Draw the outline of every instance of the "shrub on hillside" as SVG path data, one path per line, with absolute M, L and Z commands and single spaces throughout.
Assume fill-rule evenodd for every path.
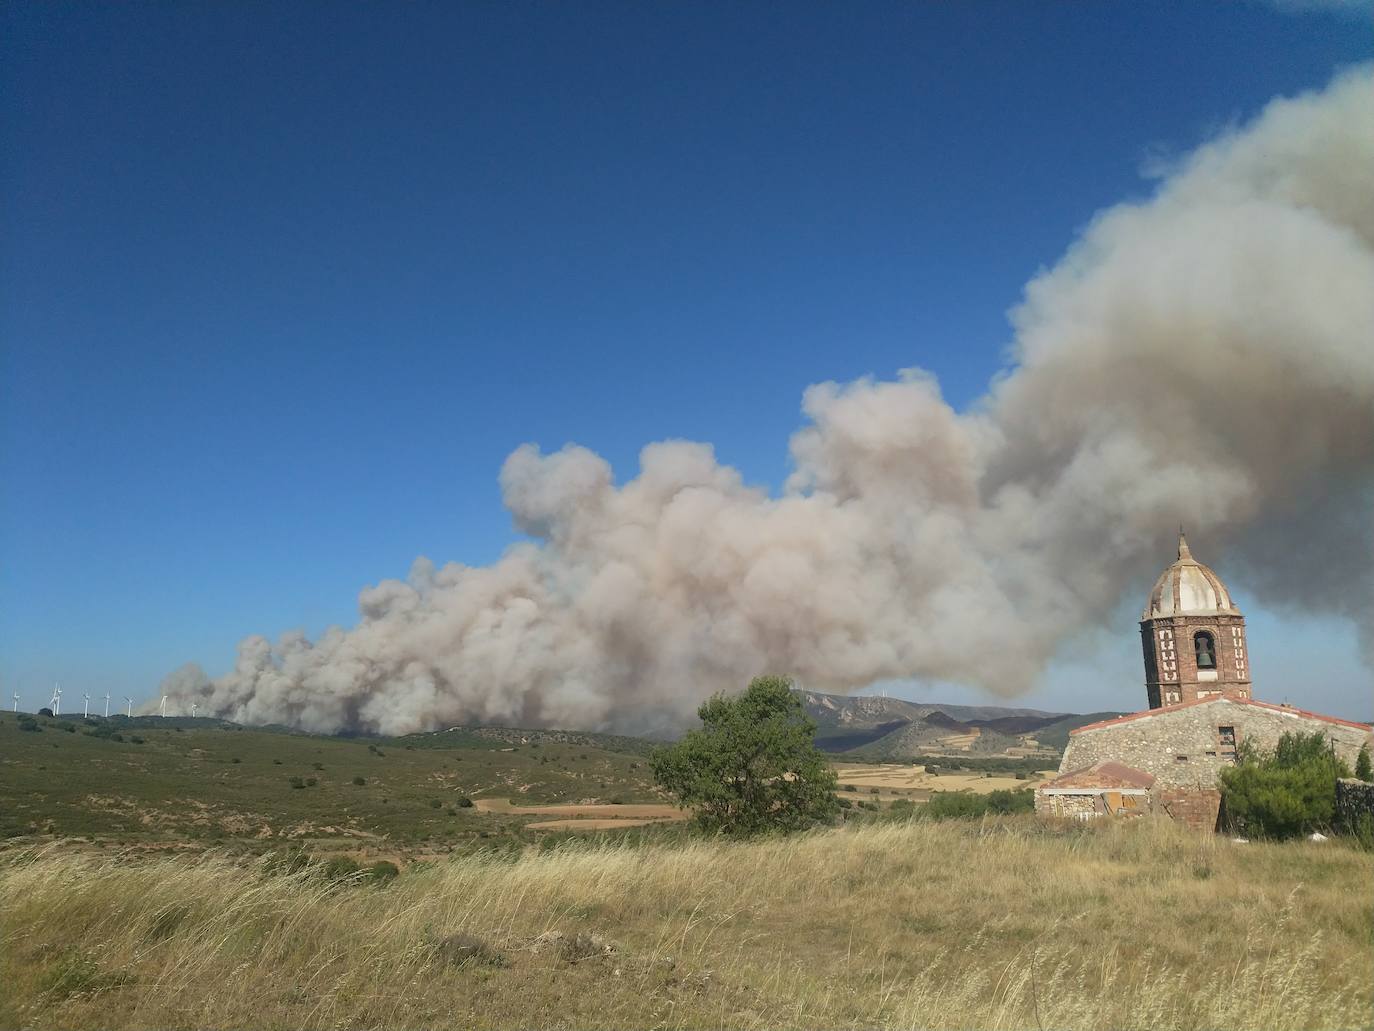
M 367 875 L 374 884 L 383 885 L 388 883 L 399 875 L 399 868 L 393 863 L 384 860 L 375 862 L 368 868 Z
M 1369 749 L 1367 744 L 1361 746 L 1356 762 L 1354 772 L 1355 777 L 1365 782 L 1374 781 L 1374 772 L 1371 768 L 1371 758 Z
M 335 856 L 321 863 L 319 867 L 319 872 L 325 879 L 337 881 L 346 880 L 353 877 L 359 873 L 361 868 L 358 862 L 347 856 Z
M 1241 744 L 1237 765 L 1221 771 L 1223 822 L 1233 832 L 1251 837 L 1285 839 L 1331 828 L 1334 815 L 1336 779 L 1350 776 L 1349 767 L 1335 755 L 1320 730 L 1310 734 L 1284 733 L 1272 753 L 1263 753 Z

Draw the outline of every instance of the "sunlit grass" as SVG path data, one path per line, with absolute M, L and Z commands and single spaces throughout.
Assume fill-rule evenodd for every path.
M 79 853 L 59 845 L 11 856 L 0 870 L 4 939 L 4 1027 L 591 1027 L 614 1026 L 846 1027 L 1301 1028 L 1368 1026 L 1374 1001 L 1370 856 L 1337 843 L 1237 844 L 1150 821 L 1094 828 L 1047 828 L 1028 818 L 998 822 L 885 824 L 749 843 L 706 841 L 643 847 L 576 843 L 550 853 L 471 858 L 411 869 L 386 888 L 330 884 L 310 872 L 285 874 L 221 855 L 133 862 L 118 854 Z

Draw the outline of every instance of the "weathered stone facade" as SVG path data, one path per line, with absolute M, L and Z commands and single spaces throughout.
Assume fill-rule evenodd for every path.
M 1142 815 L 1152 809 L 1151 789 L 1156 781 L 1152 775 L 1113 761 L 1105 761 L 1061 775 L 1039 786 L 1035 798 L 1036 812 L 1043 816 L 1086 818 L 1101 816 L 1123 816 Z
M 1035 801 L 1036 812 L 1042 816 L 1073 818 L 1085 818 L 1106 815 L 1099 792 L 1084 791 L 1077 793 L 1068 792 L 1055 794 L 1045 791 L 1037 791 Z
M 1272 750 L 1284 732 L 1321 732 L 1331 743 L 1337 754 L 1352 766 L 1362 745 L 1372 740 L 1370 726 L 1253 700 L 1221 697 L 1141 712 L 1073 730 L 1059 769 L 1070 771 L 1110 759 L 1155 775 L 1157 788 L 1215 788 L 1221 768 L 1234 763 L 1236 747 L 1246 740 L 1262 750 Z

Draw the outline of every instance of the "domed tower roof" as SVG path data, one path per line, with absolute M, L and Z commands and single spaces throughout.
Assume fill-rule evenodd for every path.
M 1141 618 L 1147 620 L 1160 617 L 1216 614 L 1239 615 L 1226 587 L 1214 571 L 1193 559 L 1184 535 L 1180 531 L 1177 561 L 1164 570 L 1155 584 Z

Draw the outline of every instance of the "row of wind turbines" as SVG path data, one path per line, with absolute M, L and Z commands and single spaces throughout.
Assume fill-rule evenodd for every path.
M 53 695 L 48 705 L 54 716 L 61 715 L 61 703 L 62 691 L 59 684 L 55 684 Z M 91 697 L 88 693 L 84 693 L 83 718 L 89 718 L 89 705 Z M 158 716 L 166 717 L 167 695 L 161 696 Z M 126 707 L 126 716 L 132 718 L 133 698 L 125 695 Z M 104 696 L 104 717 L 108 719 L 111 695 L 107 692 Z M 12 696 L 13 712 L 17 713 L 20 696 L 16 691 Z M 198 708 L 198 703 L 191 702 L 191 716 L 195 718 Z

